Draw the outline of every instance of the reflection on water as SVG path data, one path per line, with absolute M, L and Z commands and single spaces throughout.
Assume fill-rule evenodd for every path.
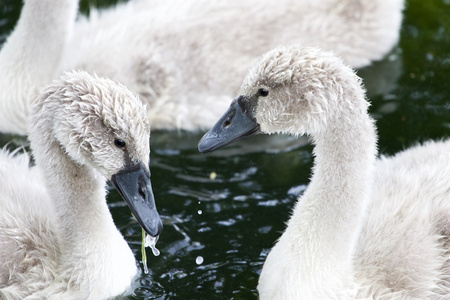
M 257 280 L 265 258 L 282 231 L 297 197 L 302 194 L 308 184 L 313 157 L 306 137 L 258 136 L 207 155 L 198 154 L 196 147 L 201 134 L 178 132 L 153 132 L 151 139 L 151 161 L 152 181 L 156 202 L 164 224 L 164 229 L 158 241 L 159 256 L 148 255 L 149 274 L 141 272 L 134 282 L 131 295 L 124 299 L 256 299 Z M 407 2 L 406 16 L 402 31 L 402 39 L 399 46 L 384 60 L 357 72 L 364 79 L 372 105 L 371 113 L 376 118 L 380 137 L 379 148 L 382 153 L 391 154 L 419 141 L 430 138 L 448 137 L 450 129 L 450 88 L 447 81 L 450 77 L 449 38 L 450 26 L 447 21 L 450 6 L 449 2 L 412 0 Z M 116 224 L 130 245 L 142 271 L 141 254 L 141 229 L 116 191 L 111 190 L 108 200 Z M 0 37 L 9 31 L 8 22 L 16 19 L 18 14 L 17 1 L 9 1 L 8 11 L 0 11 Z M 0 134 L 0 146 L 8 144 L 11 149 L 28 145 L 24 139 Z

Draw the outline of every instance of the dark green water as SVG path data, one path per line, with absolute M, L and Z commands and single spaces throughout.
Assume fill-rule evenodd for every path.
M 305 138 L 298 139 L 278 136 L 259 136 L 208 155 L 197 154 L 196 146 L 201 134 L 194 134 L 171 132 L 153 132 L 151 142 L 152 153 L 151 158 L 152 181 L 157 204 L 164 222 L 164 229 L 157 246 L 161 251 L 161 256 L 155 257 L 148 251 L 150 274 L 141 274 L 136 280 L 133 294 L 124 299 L 257 299 L 256 287 L 259 273 L 268 252 L 282 232 L 297 195 L 301 194 L 307 184 L 312 164 L 311 149 Z M 357 72 L 366 84 L 372 104 L 371 113 L 376 118 L 380 137 L 379 144 L 380 154 L 392 154 L 420 141 L 450 137 L 450 0 L 411 0 L 407 2 L 399 45 L 383 60 Z M 114 219 L 140 262 L 140 228 L 132 218 L 128 208 L 115 191 L 110 191 L 109 202 Z M 20 12 L 20 2 L 16 0 L 0 0 L 0 44 L 14 25 Z M 0 147 L 9 142 L 12 149 L 23 142 L 20 138 L 0 134 Z M 99 5 L 104 6 L 113 1 L 93 1 Z M 82 7 L 87 12 L 87 3 L 83 0 Z M 216 179 L 209 179 L 212 172 L 217 174 Z

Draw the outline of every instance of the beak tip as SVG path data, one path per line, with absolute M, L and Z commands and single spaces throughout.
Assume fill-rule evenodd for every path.
M 162 232 L 162 222 L 159 214 L 156 208 L 156 204 L 151 186 L 150 177 L 144 165 L 142 164 L 122 171 L 113 175 L 111 179 L 112 182 L 124 200 L 128 205 L 134 216 L 142 228 L 150 235 L 156 237 Z
M 210 152 L 211 152 L 211 142 L 210 131 L 208 131 L 200 140 L 198 144 L 198 151 L 203 154 Z
M 203 154 L 207 153 L 208 152 L 206 146 L 200 143 L 198 145 L 198 151 Z
M 160 235 L 162 231 L 163 227 L 163 225 L 161 219 L 159 219 L 157 223 L 153 226 L 146 226 L 144 229 L 147 233 L 148 234 L 154 237 L 156 237 Z

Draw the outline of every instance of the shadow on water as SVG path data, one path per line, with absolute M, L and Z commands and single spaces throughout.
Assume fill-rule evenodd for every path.
M 161 256 L 155 257 L 148 251 L 149 274 L 139 274 L 134 284 L 132 294 L 122 299 L 257 299 L 256 287 L 259 274 L 265 258 L 282 231 L 297 197 L 302 193 L 308 184 L 312 163 L 311 147 L 304 136 L 300 139 L 282 136 L 258 136 L 207 155 L 198 154 L 196 147 L 201 134 L 159 131 L 152 133 L 151 146 L 152 150 L 151 159 L 152 181 L 157 204 L 164 223 L 164 229 L 157 246 L 161 251 Z M 426 139 L 448 137 L 450 132 L 450 84 L 450 24 L 447 19 L 450 12 L 450 1 L 427 1 L 411 0 L 407 2 L 400 43 L 386 58 L 358 72 L 365 82 L 372 105 L 371 114 L 376 118 L 380 138 L 379 147 L 382 154 L 394 153 L 415 143 Z M 140 228 L 131 216 L 130 211 L 114 189 L 108 196 L 109 205 L 115 221 L 134 252 L 141 270 Z M 0 10 L 0 44 L 4 40 L 17 19 L 20 9 L 18 1 L 6 0 L 5 5 Z M 24 138 L 0 134 L 0 146 L 7 144 L 12 149 L 28 145 Z M 87 1 L 82 1 L 83 11 L 88 11 Z M 107 5 L 110 1 L 96 1 L 100 5 Z

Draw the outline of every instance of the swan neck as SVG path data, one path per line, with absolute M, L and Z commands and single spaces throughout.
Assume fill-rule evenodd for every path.
M 44 142 L 40 143 L 39 147 L 33 147 L 37 165 L 42 169 L 46 181 L 46 185 L 56 209 L 57 218 L 63 239 L 67 243 L 65 248 L 71 252 L 97 245 L 99 240 L 104 240 L 105 236 L 116 234 L 117 229 L 114 224 L 106 202 L 105 178 L 92 168 L 77 163 L 70 158 L 55 139 L 50 142 Z
M 29 109 L 29 105 L 41 87 L 47 84 L 61 72 L 61 67 L 67 44 L 71 36 L 78 7 L 78 0 L 26 0 L 23 7 L 20 18 L 14 30 L 0 49 L 0 90 L 2 90 L 0 97 L 0 131 L 25 134 L 27 130 L 26 126 Z
M 319 252 L 325 259 L 320 263 L 331 264 L 336 268 L 351 268 L 351 259 L 360 230 L 369 198 L 373 167 L 376 155 L 376 134 L 373 122 L 366 112 L 362 115 L 356 114 L 347 118 L 340 118 L 326 130 L 313 138 L 315 145 L 314 151 L 315 161 L 311 183 L 298 203 L 289 226 L 302 229 L 302 234 L 307 236 L 299 240 L 307 241 L 312 235 L 317 242 L 309 254 L 314 258 Z
M 13 70 L 19 66 L 26 67 L 27 72 L 21 76 L 37 76 L 33 79 L 39 81 L 52 79 L 58 70 L 59 64 L 63 56 L 66 44 L 70 38 L 78 8 L 78 0 L 27 0 L 24 4 L 20 18 L 13 32 L 11 33 L 0 52 L 0 70 L 6 71 L 5 67 Z

